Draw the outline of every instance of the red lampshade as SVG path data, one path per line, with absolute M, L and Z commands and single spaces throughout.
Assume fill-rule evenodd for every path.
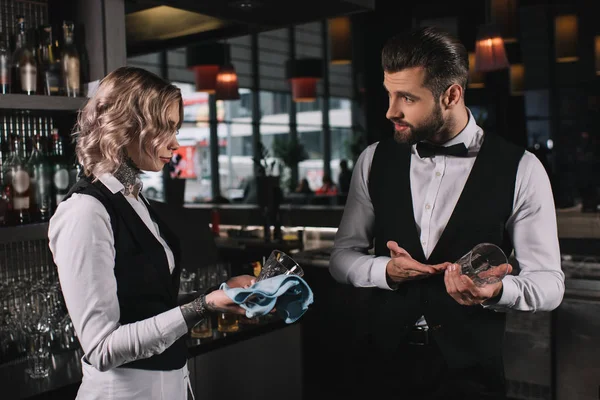
M 307 77 L 300 77 L 298 78 L 291 78 L 290 80 L 292 88 L 292 94 L 294 102 L 311 102 L 316 100 L 317 96 L 317 78 Z
M 215 95 L 217 100 L 236 100 L 240 99 L 238 81 L 237 75 L 235 70 L 232 65 L 225 65 L 220 69 L 216 79 L 216 88 Z
M 286 64 L 286 77 L 290 81 L 292 88 L 292 97 L 295 102 L 308 102 L 315 101 L 317 97 L 316 88 L 317 80 L 321 78 L 322 76 L 323 65 L 320 59 L 305 58 L 307 59 L 288 60 Z
M 509 64 L 505 49 L 503 39 L 492 26 L 483 26 L 476 42 L 475 57 L 475 70 L 478 72 L 489 72 L 508 68 Z
M 195 75 L 196 91 L 211 93 L 215 93 L 217 76 L 220 66 L 226 63 L 229 51 L 229 47 L 220 43 L 213 43 L 209 44 L 194 45 L 186 47 L 186 67 L 194 71 Z
M 215 93 L 216 87 L 216 83 L 217 75 L 219 71 L 219 65 L 198 65 L 192 67 L 195 73 L 195 77 L 196 91 L 200 92 Z

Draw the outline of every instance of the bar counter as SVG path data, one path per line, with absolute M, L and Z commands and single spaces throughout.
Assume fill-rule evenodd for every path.
M 0 387 L 5 388 L 1 397 L 3 400 L 24 399 L 36 400 L 41 399 L 74 399 L 82 378 L 81 365 L 82 349 L 76 349 L 51 355 L 51 369 L 48 377 L 41 379 L 31 379 L 26 375 L 27 362 L 25 358 L 17 360 L 0 366 Z M 208 353 L 217 351 L 265 335 L 290 328 L 294 328 L 275 316 L 269 316 L 258 323 L 252 324 L 240 322 L 240 330 L 236 332 L 226 333 L 213 329 L 213 338 L 195 339 L 188 336 L 188 365 L 191 377 L 195 377 L 192 371 L 195 367 L 195 360 Z M 222 360 L 223 364 L 233 362 L 235 360 Z M 263 348 L 262 351 L 269 352 L 269 348 Z
M 283 204 L 280 208 L 282 225 L 286 226 L 321 227 L 328 227 L 337 228 L 341 220 L 344 208 L 343 206 L 327 205 L 301 205 Z M 567 209 L 560 209 L 556 210 L 559 238 L 580 239 L 600 239 L 600 213 L 583 213 L 580 206 Z M 209 222 L 211 210 L 218 210 L 220 215 L 220 223 L 230 225 L 256 225 L 260 226 L 262 222 L 259 208 L 255 205 L 223 204 L 199 204 L 192 203 L 184 205 L 186 208 L 198 210 L 204 214 L 204 218 Z

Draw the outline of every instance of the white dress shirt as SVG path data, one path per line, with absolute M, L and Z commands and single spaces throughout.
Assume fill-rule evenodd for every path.
M 483 306 L 499 310 L 543 311 L 555 309 L 562 300 L 564 292 L 564 276 L 562 272 L 555 209 L 551 187 L 547 174 L 541 163 L 532 153 L 525 151 L 517 169 L 513 211 L 506 224 L 506 229 L 512 240 L 515 255 L 521 270 L 518 276 L 509 275 L 504 278 L 502 296 L 496 304 Z M 469 157 L 459 157 L 440 155 L 428 158 L 420 158 L 414 144 L 411 149 L 410 180 L 415 221 L 425 257 L 429 257 L 441 236 L 457 203 L 484 139 L 484 132 L 477 124 L 469 110 L 469 122 L 460 134 L 443 145 L 448 146 L 463 142 L 469 151 Z M 349 193 L 340 225 L 336 235 L 330 262 L 330 272 L 337 281 L 360 287 L 374 287 L 391 290 L 386 279 L 386 266 L 391 257 L 368 254 L 373 245 L 374 213 L 368 187 L 369 174 L 373 157 L 378 143 L 374 143 L 365 149 L 360 156 L 354 169 Z
M 154 371 L 129 368 L 115 368 L 123 364 L 161 353 L 187 332 L 187 327 L 179 306 L 148 319 L 123 325 L 119 323 L 120 313 L 117 295 L 117 285 L 114 273 L 115 261 L 114 238 L 109 215 L 102 203 L 92 196 L 74 193 L 69 199 L 60 203 L 49 224 L 49 245 L 56 265 L 63 294 L 80 343 L 86 355 L 82 358 L 83 380 L 76 399 L 101 399 L 105 400 L 130 399 L 186 399 L 189 382 L 187 365 L 178 370 L 166 371 Z M 126 199 L 164 248 L 171 273 L 175 267 L 173 253 L 160 234 L 158 225 L 151 219 L 149 212 L 142 199 L 129 194 Z M 124 186 L 112 175 L 104 174 L 98 178 L 112 193 L 124 192 Z

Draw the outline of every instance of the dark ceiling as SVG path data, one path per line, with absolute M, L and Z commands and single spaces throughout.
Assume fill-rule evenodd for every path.
M 127 55 L 144 54 L 162 49 L 178 47 L 191 43 L 205 42 L 242 35 L 252 32 L 259 32 L 338 16 L 347 15 L 373 10 L 375 6 L 375 0 L 201 0 L 126 0 Z M 155 9 L 161 6 L 166 6 L 171 8 Z

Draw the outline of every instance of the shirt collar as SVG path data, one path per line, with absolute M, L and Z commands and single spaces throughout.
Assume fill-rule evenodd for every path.
M 114 194 L 118 192 L 124 193 L 125 189 L 124 185 L 111 173 L 104 173 L 97 177 L 100 182 L 101 182 Z M 141 179 L 137 178 L 136 180 L 136 184 L 141 183 Z
M 98 177 L 98 181 L 99 180 L 114 194 L 118 192 L 124 192 L 125 188 L 123 184 L 110 173 L 104 173 L 99 176 Z
M 477 140 L 480 135 L 478 134 L 483 131 L 477 124 L 469 108 L 466 108 L 468 113 L 468 120 L 467 124 L 460 133 L 442 145 L 445 146 L 449 146 L 454 145 L 459 143 L 463 143 L 469 150 L 477 150 L 481 143 Z M 410 147 L 413 154 L 416 154 L 416 144 Z
M 468 149 L 472 148 L 475 144 L 477 134 L 481 129 L 477 124 L 470 110 L 471 109 L 466 108 L 468 113 L 468 122 L 464 129 L 457 135 L 451 139 L 447 142 L 442 145 L 445 146 L 449 146 L 454 145 L 459 143 L 463 143 Z

